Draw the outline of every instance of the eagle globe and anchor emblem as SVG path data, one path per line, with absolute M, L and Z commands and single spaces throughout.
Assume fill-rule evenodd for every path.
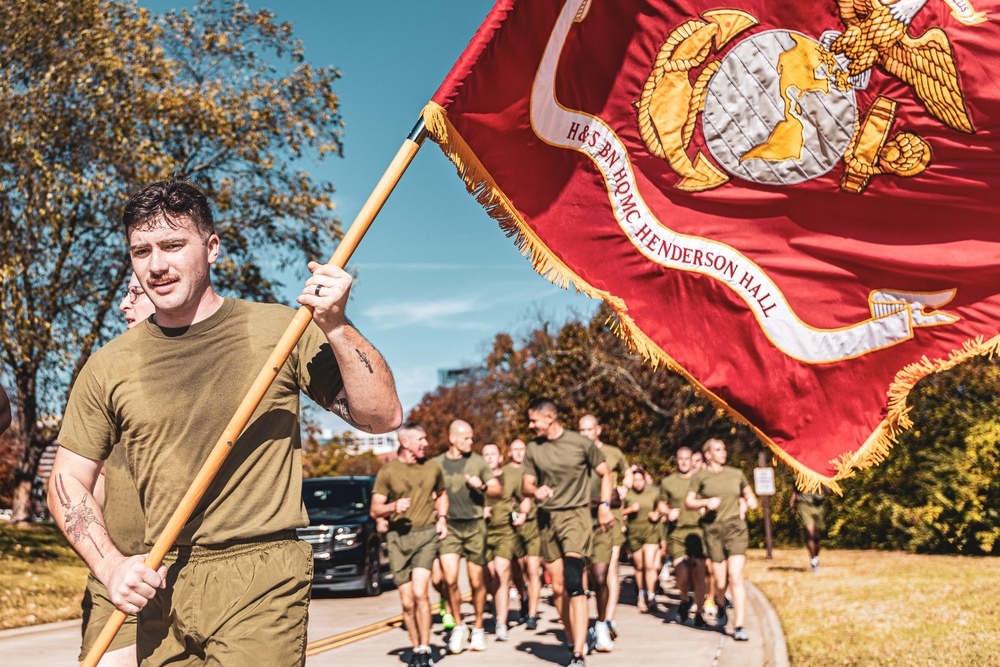
M 719 187 L 734 177 L 759 184 L 792 185 L 822 176 L 844 162 L 840 183 L 842 190 L 861 194 L 873 177 L 884 174 L 910 178 L 923 172 L 931 161 L 931 148 L 925 140 L 912 132 L 891 133 L 898 102 L 880 94 L 867 109 L 859 109 L 855 91 L 866 89 L 874 65 L 907 83 L 928 112 L 946 125 L 961 132 L 974 132 L 959 84 L 950 42 L 942 28 L 931 28 L 917 38 L 908 35 L 909 22 L 928 0 L 899 0 L 887 5 L 878 0 L 839 0 L 838 6 L 846 31 L 826 31 L 817 39 L 793 30 L 770 29 L 739 40 L 722 58 L 713 57 L 737 36 L 760 24 L 750 13 L 736 9 L 716 9 L 674 28 L 660 49 L 636 106 L 640 133 L 650 152 L 665 159 L 681 178 L 675 189 L 698 192 Z M 699 116 L 709 158 L 699 150 L 692 159 L 688 153 Z

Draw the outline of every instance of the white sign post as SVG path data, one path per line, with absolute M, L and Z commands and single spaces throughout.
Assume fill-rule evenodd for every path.
M 774 468 L 765 465 L 767 461 L 765 452 L 759 452 L 759 467 L 754 469 L 754 481 L 755 493 L 762 498 L 765 527 L 765 537 L 767 556 L 767 560 L 772 560 L 772 537 L 770 513 L 770 497 L 776 494 Z

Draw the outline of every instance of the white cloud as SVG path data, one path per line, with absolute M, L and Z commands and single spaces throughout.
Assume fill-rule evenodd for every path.
M 455 318 L 484 310 L 484 306 L 473 299 L 441 299 L 432 301 L 416 302 L 388 303 L 369 307 L 363 311 L 363 315 L 371 320 L 375 327 L 384 330 L 415 326 L 424 326 L 435 328 L 479 329 L 486 327 L 485 323 L 466 320 L 456 320 Z

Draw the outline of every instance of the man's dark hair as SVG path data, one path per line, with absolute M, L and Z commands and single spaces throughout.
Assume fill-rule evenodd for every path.
M 415 421 L 406 421 L 399 427 L 398 431 L 407 430 L 413 430 L 426 431 L 426 429 L 419 423 Z
M 554 414 L 558 416 L 558 409 L 553 400 L 547 397 L 542 397 L 532 400 L 527 409 L 536 412 L 544 410 L 551 410 Z
M 150 184 L 144 187 L 131 198 L 125 207 L 122 220 L 127 237 L 131 229 L 149 230 L 161 220 L 173 228 L 181 226 L 186 220 L 190 220 L 197 230 L 208 236 L 216 233 L 214 220 L 210 205 L 204 193 L 197 187 L 186 181 L 171 179 Z

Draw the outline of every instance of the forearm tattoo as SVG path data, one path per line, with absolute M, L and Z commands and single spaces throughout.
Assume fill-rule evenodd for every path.
M 375 372 L 369 360 L 365 354 L 357 349 L 355 350 L 363 364 L 365 365 L 371 375 Z
M 354 420 L 351 415 L 349 405 L 346 397 L 338 397 L 331 407 L 331 411 L 337 414 L 348 423 L 362 430 L 369 432 L 371 432 L 372 428 L 371 425 L 366 424 L 362 424 Z
M 86 503 L 86 499 L 82 497 L 75 507 L 65 486 L 62 474 L 57 474 L 56 486 L 59 503 L 67 510 L 64 517 L 66 535 L 75 543 L 79 543 L 85 538 L 90 540 L 99 555 L 103 558 L 103 553 L 90 533 L 91 525 L 96 525 L 107 530 L 94 512 Z

